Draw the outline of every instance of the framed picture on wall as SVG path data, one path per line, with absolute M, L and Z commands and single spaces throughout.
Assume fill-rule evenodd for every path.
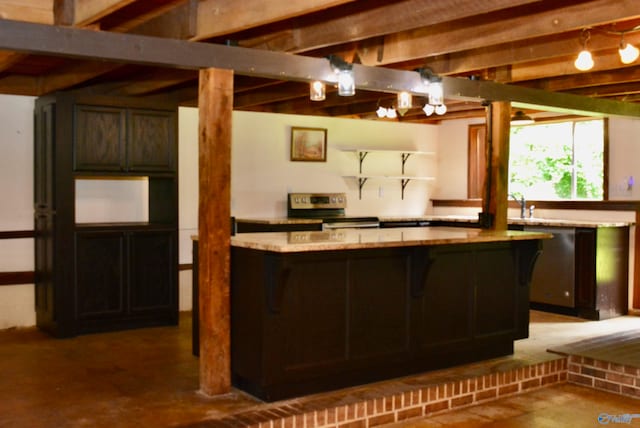
M 327 135 L 327 130 L 322 128 L 291 127 L 291 161 L 305 161 L 326 162 Z

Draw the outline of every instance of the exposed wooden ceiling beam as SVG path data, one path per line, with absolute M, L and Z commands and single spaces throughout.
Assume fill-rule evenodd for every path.
M 328 60 L 259 50 L 116 33 L 112 33 L 3 20 L 0 24 L 0 50 L 9 50 L 69 57 L 86 58 L 126 63 L 188 69 L 215 68 L 231 69 L 238 74 L 296 81 L 322 80 L 333 83 L 336 79 Z M 633 116 L 640 116 L 640 105 L 593 99 L 567 94 L 559 94 L 533 89 L 481 81 L 443 77 L 446 98 L 516 102 L 537 107 L 544 106 L 575 112 Z M 418 73 L 377 67 L 370 67 L 353 64 L 356 86 L 360 89 L 383 92 L 396 92 L 404 90 L 416 93 L 426 90 Z
M 580 30 L 567 33 L 546 37 L 513 42 L 439 56 L 428 59 L 428 66 L 437 73 L 446 75 L 463 73 L 495 67 L 525 63 L 561 57 L 575 57 L 581 48 L 579 41 Z M 606 49 L 617 48 L 621 38 L 594 31 L 591 35 L 589 42 L 589 50 L 593 52 Z M 640 33 L 630 33 L 625 36 L 625 41 L 636 46 L 640 45 Z M 549 73 L 535 77 L 529 77 L 525 79 L 548 77 Z M 616 65 L 621 65 L 619 61 Z
M 197 35 L 192 40 L 201 40 L 236 32 L 290 18 L 307 14 L 325 9 L 350 3 L 355 0 L 272 0 L 268 2 L 261 0 L 203 0 L 198 5 Z
M 58 25 L 79 26 L 85 26 L 95 22 L 107 15 L 127 6 L 137 0 L 53 0 L 54 23 Z
M 457 20 L 480 14 L 486 14 L 502 9 L 515 7 L 539 2 L 541 0 L 493 0 L 489 1 L 463 0 L 456 1 L 454 6 L 448 2 L 428 0 L 407 0 L 396 2 L 388 2 L 382 7 L 377 7 L 353 14 L 346 8 L 344 16 L 327 22 L 319 22 L 261 38 L 240 41 L 241 46 L 300 53 L 332 45 L 342 44 L 345 40 L 356 41 L 365 39 Z
M 423 29 L 398 33 L 387 37 L 377 45 L 369 46 L 358 53 L 363 65 L 384 65 L 424 58 L 428 65 L 428 57 L 446 53 L 457 52 L 510 42 L 581 29 L 587 27 L 600 25 L 634 16 L 640 16 L 640 2 L 633 0 L 620 0 L 613 2 L 609 0 L 596 0 L 556 9 L 493 21 L 479 21 L 473 24 L 462 20 L 458 26 L 449 24 L 445 26 L 428 27 Z M 384 52 L 381 58 L 379 51 Z

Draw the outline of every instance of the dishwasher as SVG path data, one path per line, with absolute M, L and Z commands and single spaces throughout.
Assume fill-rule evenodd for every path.
M 549 233 L 553 235 L 553 239 L 543 240 L 543 251 L 536 261 L 531 281 L 530 298 L 531 302 L 575 308 L 575 228 L 546 227 L 538 226 L 524 226 L 525 231 Z

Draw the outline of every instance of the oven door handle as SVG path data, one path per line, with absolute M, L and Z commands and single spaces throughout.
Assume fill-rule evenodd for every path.
M 371 222 L 343 222 L 327 223 L 323 223 L 323 230 L 333 229 L 354 228 L 379 228 L 379 222 Z

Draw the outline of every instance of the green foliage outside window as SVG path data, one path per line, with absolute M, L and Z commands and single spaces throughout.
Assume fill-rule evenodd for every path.
M 603 200 L 604 144 L 604 120 L 588 120 L 512 127 L 510 139 L 509 192 L 513 194 L 522 195 L 528 199 L 548 200 L 553 199 L 578 199 Z

